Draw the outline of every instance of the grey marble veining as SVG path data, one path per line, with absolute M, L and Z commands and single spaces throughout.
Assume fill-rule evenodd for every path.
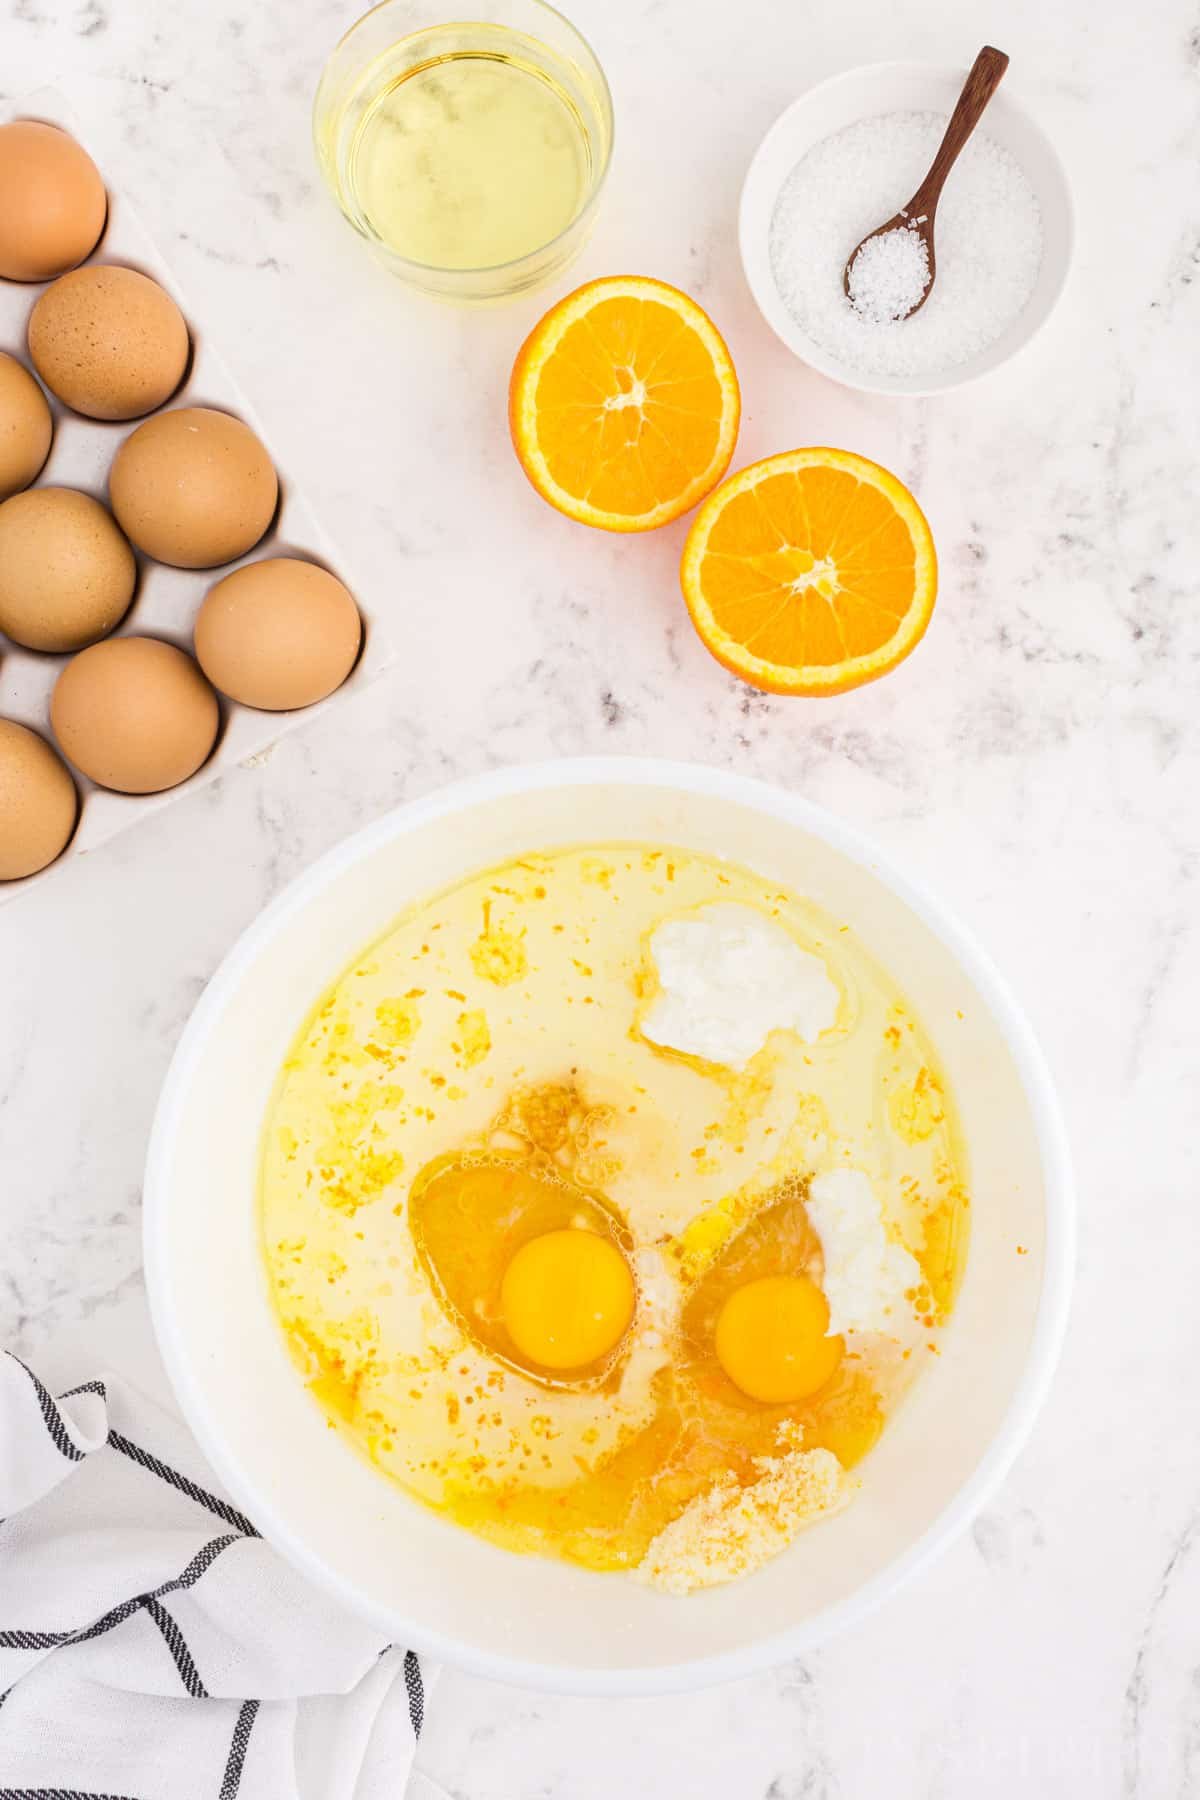
M 629 268 L 674 279 L 701 298 L 731 340 L 746 400 L 740 460 L 804 442 L 839 442 L 881 459 L 916 487 L 939 542 L 943 584 L 934 623 L 917 656 L 883 684 L 817 706 L 752 694 L 716 668 L 694 638 L 676 590 L 680 527 L 626 544 L 554 518 L 525 485 L 507 446 L 503 397 L 509 362 L 546 297 L 463 316 L 410 297 L 368 262 L 321 192 L 308 146 L 308 97 L 321 59 L 355 4 L 117 6 L 112 0 L 14 0 L 0 21 L 0 90 L 10 97 L 52 80 L 84 117 L 264 420 L 272 441 L 357 573 L 391 609 L 402 658 L 374 688 L 0 911 L 0 1341 L 45 1358 L 99 1354 L 119 1330 L 142 1329 L 138 1185 L 158 1084 L 189 1009 L 236 934 L 296 872 L 357 824 L 456 775 L 512 760 L 603 750 L 688 756 L 782 781 L 868 828 L 952 903 L 988 944 L 1027 1007 L 1059 1080 L 1078 1157 L 1083 1230 L 1076 1305 L 1062 1368 L 1032 1442 L 993 1504 L 949 1554 L 867 1624 L 796 1665 L 704 1695 L 631 1702 L 556 1701 L 449 1676 L 430 1718 L 422 1766 L 453 1800 L 607 1800 L 615 1792 L 768 1800 L 1182 1799 L 1200 1793 L 1200 1267 L 1195 1149 L 1200 859 L 1200 407 L 1200 36 L 1191 0 L 1147 0 L 1135 8 L 939 0 L 906 13 L 873 0 L 574 2 L 615 86 L 619 145 L 604 213 L 578 276 Z M 733 234 L 740 177 L 762 131 L 800 87 L 870 55 L 962 60 L 995 36 L 1014 59 L 1009 79 L 1059 142 L 1076 181 L 1081 245 L 1069 299 L 1036 348 L 989 383 L 936 401 L 886 403 L 839 390 L 794 363 L 761 323 L 740 276 Z

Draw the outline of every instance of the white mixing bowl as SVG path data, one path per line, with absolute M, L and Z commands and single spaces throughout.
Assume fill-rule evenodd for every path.
M 155 1328 L 181 1407 L 222 1482 L 283 1555 L 393 1640 L 493 1678 L 576 1693 L 651 1693 L 735 1677 L 801 1652 L 864 1614 L 950 1541 L 996 1489 L 1029 1431 L 1049 1381 L 1064 1329 L 1073 1261 L 1073 1204 L 1068 1155 L 1050 1080 L 1030 1030 L 1002 981 L 967 932 L 856 833 L 795 796 L 712 769 L 640 759 L 596 759 L 517 768 L 460 783 L 399 809 L 334 850 L 284 892 L 245 933 L 209 984 L 181 1040 L 164 1087 L 150 1144 L 145 1194 L 145 1255 Z M 289 1363 L 269 1305 L 256 1232 L 256 1183 L 261 1123 L 283 1055 L 315 999 L 403 907 L 475 870 L 524 852 L 606 839 L 681 845 L 748 865 L 836 912 L 897 976 L 940 1049 L 960 1106 L 972 1171 L 972 1237 L 965 1282 L 943 1349 L 861 1468 L 862 1490 L 845 1513 L 814 1528 L 760 1575 L 683 1600 L 628 1581 L 494 1548 L 413 1503 L 331 1432 Z

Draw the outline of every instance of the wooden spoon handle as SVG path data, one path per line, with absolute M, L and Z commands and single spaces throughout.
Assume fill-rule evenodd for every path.
M 933 214 L 946 178 L 972 133 L 1007 69 L 1010 58 L 1004 53 L 989 46 L 980 51 L 970 71 L 929 171 L 906 210 L 910 215 Z

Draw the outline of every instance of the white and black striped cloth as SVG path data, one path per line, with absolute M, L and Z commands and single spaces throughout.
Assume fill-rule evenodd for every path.
M 380 1800 L 438 1791 L 410 1777 L 430 1676 L 413 1653 L 391 1646 L 309 1586 L 261 1540 L 251 1521 L 223 1496 L 183 1427 L 120 1380 L 105 1376 L 56 1397 L 17 1357 L 0 1352 L 0 1800 Z

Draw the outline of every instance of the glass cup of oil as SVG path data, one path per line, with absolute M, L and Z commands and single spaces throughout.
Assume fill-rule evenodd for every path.
M 346 32 L 328 62 L 315 97 L 314 134 L 319 163 L 341 210 L 386 266 L 417 287 L 448 300 L 481 301 L 510 297 L 553 277 L 572 260 L 588 237 L 610 160 L 613 130 L 611 95 L 603 71 L 588 44 L 565 18 L 542 0 L 469 0 L 469 19 L 446 20 L 450 0 L 384 0 Z

